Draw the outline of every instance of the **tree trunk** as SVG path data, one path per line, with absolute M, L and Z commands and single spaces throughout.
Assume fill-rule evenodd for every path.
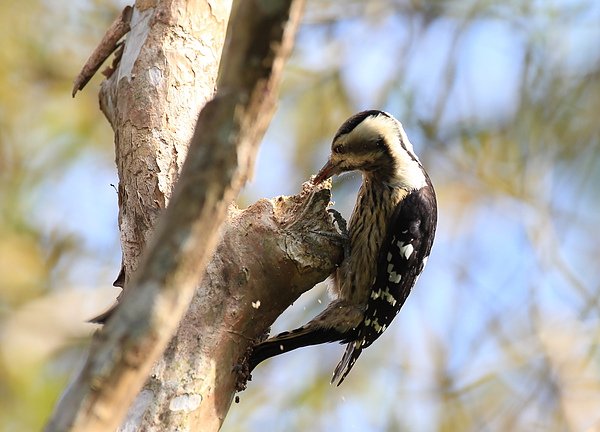
M 217 76 L 232 0 L 204 1 L 162 0 L 136 2 L 130 24 L 131 30 L 127 38 L 119 65 L 110 78 L 103 82 L 100 94 L 100 105 L 115 133 L 115 156 L 119 179 L 119 225 L 122 249 L 122 280 L 118 285 L 127 287 L 130 278 L 137 268 L 140 258 L 158 217 L 167 205 L 187 154 L 199 112 L 215 93 Z
M 174 333 L 206 269 L 206 276 L 185 321 L 127 419 L 138 428 L 160 430 L 176 428 L 218 430 L 229 406 L 237 380 L 233 368 L 252 343 L 299 294 L 328 275 L 341 252 L 319 235 L 307 235 L 307 224 L 325 231 L 333 229 L 325 208 L 329 199 L 328 190 L 314 191 L 307 185 L 301 197 L 260 203 L 241 213 L 232 209 L 218 251 L 207 270 L 228 208 L 251 172 L 258 146 L 274 109 L 283 63 L 290 51 L 303 2 L 299 1 L 264 2 L 253 0 L 234 1 L 215 98 L 201 111 L 181 176 L 168 207 L 151 236 L 151 228 L 168 199 L 183 160 L 197 110 L 212 94 L 223 25 L 228 9 L 225 2 L 168 0 L 151 2 L 139 0 L 130 16 L 130 31 L 120 61 L 102 90 L 101 105 L 114 129 L 119 176 L 120 219 L 126 287 L 118 309 L 94 339 L 84 368 L 57 406 L 47 431 L 114 431 Z

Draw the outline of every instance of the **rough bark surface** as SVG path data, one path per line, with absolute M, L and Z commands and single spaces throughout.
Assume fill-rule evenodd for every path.
M 46 429 L 50 431 L 105 431 L 117 428 L 132 401 L 174 333 L 213 254 L 228 207 L 251 172 L 258 145 L 274 109 L 283 63 L 290 51 L 303 4 L 298 0 L 274 2 L 255 0 L 236 1 L 232 10 L 223 63 L 220 71 L 217 95 L 201 111 L 185 163 L 168 207 L 160 219 L 149 242 L 149 232 L 161 209 L 165 206 L 185 153 L 185 146 L 180 147 L 190 126 L 178 127 L 180 115 L 194 115 L 198 100 L 206 100 L 206 93 L 198 94 L 193 90 L 180 98 L 179 88 L 190 84 L 202 68 L 194 70 L 187 76 L 179 70 L 174 83 L 166 78 L 179 68 L 189 70 L 190 56 L 210 56 L 212 52 L 202 53 L 203 44 L 197 44 L 190 50 L 187 40 L 171 51 L 163 49 L 163 43 L 172 39 L 185 26 L 193 29 L 201 11 L 212 15 L 223 2 L 196 1 L 140 1 L 135 5 L 131 20 L 131 30 L 118 68 L 112 76 L 113 85 L 102 93 L 101 106 L 115 129 L 119 175 L 129 178 L 119 187 L 121 229 L 127 282 L 120 306 L 92 342 L 88 359 L 80 374 L 61 399 Z M 199 414 L 195 424 L 219 426 L 222 420 L 208 417 L 224 415 L 232 398 L 204 392 L 199 394 L 215 408 Z M 213 295 L 201 294 L 203 311 L 196 313 L 200 326 L 214 325 L 214 312 L 226 303 L 228 291 L 222 287 Z M 223 370 L 231 371 L 231 364 L 210 364 L 198 372 L 195 378 L 200 381 L 231 382 L 232 378 L 221 381 L 213 377 L 224 376 Z M 181 398 L 169 401 L 169 408 L 181 406 Z M 204 29 L 201 37 L 213 38 L 211 31 Z M 207 334 L 199 345 L 213 343 Z M 145 242 L 147 251 L 138 259 Z M 227 348 L 233 357 L 237 349 Z M 164 94 L 168 105 L 161 105 Z M 231 344 L 240 342 L 229 337 Z
M 152 431 L 175 430 L 215 431 L 220 428 L 235 394 L 238 381 L 237 369 L 244 370 L 240 361 L 254 341 L 261 337 L 279 315 L 303 293 L 328 276 L 342 257 L 341 247 L 331 242 L 331 236 L 337 235 L 326 208 L 330 200 L 330 189 L 315 190 L 308 182 L 301 193 L 295 196 L 260 201 L 244 210 L 230 208 L 228 219 L 224 225 L 220 242 L 188 310 L 175 336 L 161 359 L 155 365 L 149 379 L 130 410 L 120 431 Z
M 184 162 L 200 109 L 214 96 L 220 59 L 232 0 L 149 0 L 136 2 L 131 19 L 130 28 L 118 68 L 102 85 L 100 95 L 100 106 L 115 131 L 115 157 L 119 179 L 119 224 L 123 257 L 122 266 L 124 278 L 118 285 L 127 287 L 130 278 L 134 273 L 158 217 L 167 204 Z

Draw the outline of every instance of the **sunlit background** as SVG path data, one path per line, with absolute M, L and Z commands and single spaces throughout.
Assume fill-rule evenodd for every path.
M 307 348 L 263 363 L 224 423 L 223 431 L 453 431 L 556 430 L 591 431 L 600 429 L 600 90 L 600 3 L 594 0 L 506 1 L 322 1 L 310 0 L 292 59 L 287 65 L 280 105 L 261 149 L 255 177 L 239 199 L 245 205 L 263 197 L 297 193 L 301 184 L 325 162 L 332 135 L 350 114 L 366 108 L 385 109 L 400 119 L 437 188 L 440 208 L 438 235 L 425 273 L 391 328 L 362 356 L 341 388 L 329 386 L 329 378 L 344 349 L 338 345 Z M 98 76 L 74 99 L 70 98 L 71 82 L 111 21 L 127 2 L 110 0 L 0 2 L 0 334 L 0 431 L 39 430 L 83 355 L 93 327 L 83 321 L 103 309 L 118 293 L 111 285 L 120 268 L 112 131 L 97 107 Z M 329 301 L 324 287 L 318 287 L 299 300 L 274 326 L 275 333 L 304 323 Z M 334 201 L 345 216 L 350 214 L 361 177 L 347 175 L 334 181 Z

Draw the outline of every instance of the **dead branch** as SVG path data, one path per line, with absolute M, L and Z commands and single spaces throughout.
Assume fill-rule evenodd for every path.
M 82 90 L 104 62 L 119 46 L 118 41 L 130 31 L 130 23 L 133 10 L 132 6 L 126 6 L 121 13 L 108 29 L 97 47 L 90 56 L 74 81 L 72 96 L 74 97 L 78 90 Z

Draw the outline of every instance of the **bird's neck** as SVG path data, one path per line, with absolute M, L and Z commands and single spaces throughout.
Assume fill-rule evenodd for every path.
M 422 168 L 416 164 L 412 164 L 408 166 L 403 166 L 392 171 L 389 171 L 365 173 L 364 178 L 364 183 L 366 187 L 383 188 L 391 188 L 393 189 L 400 188 L 408 192 L 420 189 L 427 185 L 427 177 Z

